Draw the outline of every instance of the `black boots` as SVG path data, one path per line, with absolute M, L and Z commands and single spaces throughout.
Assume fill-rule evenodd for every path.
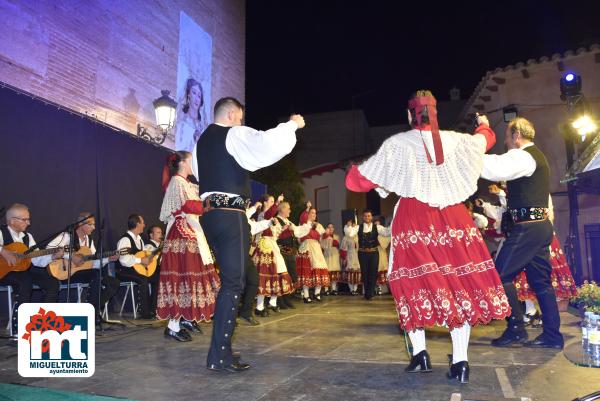
M 465 384 L 469 382 L 469 365 L 467 361 L 461 361 L 450 365 L 449 371 L 447 374 L 448 379 L 453 380 L 458 380 L 458 382 Z
M 419 373 L 417 372 L 424 373 L 431 372 L 432 370 L 431 364 L 430 357 L 425 349 L 417 354 L 412 356 L 411 360 L 409 364 L 405 369 L 406 372 L 411 373 Z

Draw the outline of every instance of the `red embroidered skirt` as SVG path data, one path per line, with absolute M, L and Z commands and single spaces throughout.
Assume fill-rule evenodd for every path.
M 337 282 L 341 281 L 342 277 L 341 271 L 331 271 L 330 270 L 329 275 L 330 282 Z
M 388 282 L 387 275 L 387 271 L 379 271 L 378 274 L 377 281 L 377 285 L 383 285 L 387 283 Z
M 441 209 L 432 207 L 413 198 L 402 198 L 399 202 L 392 225 L 392 241 L 393 253 L 392 270 L 389 276 L 389 286 L 395 300 L 401 328 L 410 331 L 428 326 L 447 324 L 450 329 L 461 326 L 466 322 L 472 326 L 489 323 L 493 319 L 502 319 L 510 315 L 510 308 L 496 269 L 480 232 L 475 226 L 464 205 L 458 204 Z
M 311 261 L 308 252 L 299 253 L 296 258 L 296 266 L 298 277 L 298 287 L 306 286 L 310 288 L 318 286 L 326 287 L 330 285 L 330 281 L 328 269 L 326 267 L 322 268 L 313 268 L 311 265 Z
M 294 291 L 294 285 L 288 272 L 277 273 L 277 268 L 273 252 L 263 252 L 260 246 L 258 246 L 255 251 L 253 258 L 259 275 L 258 295 L 271 296 L 280 296 L 289 294 Z
M 556 234 L 555 234 L 550 247 L 550 263 L 552 267 L 551 276 L 551 282 L 557 298 L 562 299 L 568 299 L 577 294 L 576 285 L 573 278 L 567 261 Z M 529 300 L 535 300 L 536 296 L 534 291 L 528 284 L 525 272 L 521 272 L 514 281 L 517 291 L 518 296 L 520 301 Z
M 159 282 L 157 305 L 157 318 L 162 319 L 177 319 L 183 316 L 186 320 L 205 321 L 210 321 L 214 313 L 216 299 L 220 286 L 220 280 L 213 264 L 204 264 L 200 254 L 195 232 L 188 224 L 185 218 L 177 218 L 164 241 Z
M 362 284 L 361 272 L 360 271 L 352 270 L 345 270 L 343 273 L 343 282 L 347 283 L 348 284 Z

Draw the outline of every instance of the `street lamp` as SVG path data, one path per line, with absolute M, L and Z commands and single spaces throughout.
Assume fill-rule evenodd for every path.
M 174 99 L 170 97 L 170 90 L 161 90 L 161 96 L 153 101 L 153 105 L 155 110 L 156 124 L 161 132 L 156 136 L 152 136 L 148 133 L 147 129 L 143 127 L 138 123 L 137 128 L 137 134 L 148 141 L 163 145 L 169 130 L 173 128 L 175 120 L 177 103 Z

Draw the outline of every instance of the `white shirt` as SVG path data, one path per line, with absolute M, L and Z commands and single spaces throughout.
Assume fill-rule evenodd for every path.
M 40 256 L 32 259 L 31 261 L 34 266 L 39 267 L 44 267 L 48 265 L 52 260 L 52 255 L 43 255 L 45 256 Z M 25 237 L 25 233 L 23 232 L 18 233 L 9 226 L 8 225 L 8 229 L 14 242 L 24 243 L 23 238 Z M 33 234 L 28 233 L 29 239 L 29 248 L 33 247 L 36 243 L 32 235 Z M 0 230 L 0 252 L 2 249 L 2 245 L 4 245 L 4 240 L 2 232 Z
M 119 261 L 121 265 L 126 267 L 130 267 L 136 264 L 141 264 L 141 258 L 137 258 L 132 254 L 128 254 L 119 257 Z M 117 244 L 117 250 L 121 250 L 125 248 L 132 248 L 131 239 L 127 236 L 122 237 Z M 141 236 L 133 234 L 130 230 L 126 233 L 133 238 L 138 249 L 143 250 L 144 248 L 144 243 Z
M 483 160 L 483 169 L 481 173 L 482 178 L 492 181 L 509 181 L 524 177 L 529 177 L 536 171 L 536 163 L 531 154 L 523 149 L 535 145 L 532 141 L 522 146 L 518 149 L 512 149 L 501 155 L 485 154 Z
M 225 145 L 227 151 L 236 161 L 242 168 L 252 172 L 271 165 L 278 161 L 291 152 L 296 143 L 296 137 L 295 133 L 299 126 L 293 121 L 288 121 L 266 131 L 261 131 L 245 126 L 235 126 L 230 128 L 227 134 Z M 198 166 L 196 158 L 196 144 L 194 147 L 192 161 L 192 170 L 197 179 L 198 177 Z M 216 192 L 206 192 L 201 194 L 200 198 L 203 200 L 208 196 Z M 224 193 L 227 195 L 235 197 L 239 194 Z M 221 124 L 216 124 L 223 127 L 225 126 Z
M 146 251 L 153 252 L 160 247 L 160 243 L 158 243 L 155 241 L 151 239 L 150 238 L 149 243 L 145 244 L 144 249 Z
M 48 244 L 47 248 L 64 247 L 70 245 L 70 233 L 64 232 L 55 238 Z M 93 256 L 96 254 L 96 249 L 93 240 L 89 240 L 88 244 L 88 235 L 83 238 L 78 237 L 80 247 L 84 246 L 89 248 Z M 101 267 L 100 260 L 94 260 L 92 267 L 96 269 Z M 106 265 L 109 261 L 107 257 L 102 260 L 102 266 Z M 69 258 L 69 253 L 65 251 L 63 258 L 68 261 Z
M 344 234 L 350 237 L 354 237 L 358 235 L 359 230 L 360 226 L 356 225 L 357 226 L 348 226 L 344 227 Z M 391 231 L 390 227 L 384 227 L 381 225 L 376 225 L 378 234 L 385 237 L 389 237 L 391 235 Z M 374 223 L 362 223 L 363 227 L 363 233 L 370 233 L 373 228 Z

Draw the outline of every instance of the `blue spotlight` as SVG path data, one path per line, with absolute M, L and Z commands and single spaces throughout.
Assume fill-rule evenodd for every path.
M 561 99 L 564 100 L 568 98 L 572 98 L 581 95 L 582 81 L 581 76 L 578 75 L 572 72 L 567 72 L 560 80 Z
M 569 73 L 565 75 L 565 79 L 567 82 L 571 82 L 575 79 L 575 75 L 573 73 Z

